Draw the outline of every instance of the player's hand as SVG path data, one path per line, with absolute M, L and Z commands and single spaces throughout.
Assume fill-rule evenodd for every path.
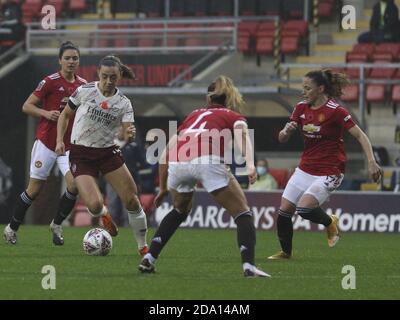
M 285 133 L 287 134 L 291 133 L 296 130 L 297 130 L 298 126 L 297 122 L 293 121 L 286 123 L 285 127 L 284 128 Z
M 60 111 L 56 110 L 52 110 L 54 111 L 47 111 L 46 115 L 45 113 L 45 118 L 48 120 L 53 121 L 57 121 L 60 115 Z
M 249 181 L 250 184 L 254 184 L 257 180 L 257 172 L 255 167 L 253 166 L 249 166 L 247 169 Z
M 55 151 L 58 156 L 63 155 L 65 155 L 65 146 L 64 142 L 57 142 L 56 146 Z
M 165 189 L 163 190 L 160 189 L 154 200 L 154 203 L 156 207 L 159 207 L 160 206 L 162 202 L 164 197 L 168 194 L 168 190 Z
M 130 125 L 130 126 L 126 128 L 126 134 L 127 138 L 132 139 L 132 140 L 135 139 L 136 135 L 136 127 L 134 125 Z
M 377 161 L 372 161 L 368 163 L 368 169 L 369 173 L 372 178 L 374 182 L 379 183 L 381 179 L 382 175 L 382 170 L 376 162 Z

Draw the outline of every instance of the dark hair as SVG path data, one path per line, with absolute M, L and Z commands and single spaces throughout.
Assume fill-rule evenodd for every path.
M 212 102 L 225 106 L 230 109 L 240 111 L 241 107 L 244 103 L 242 96 L 239 91 L 234 85 L 233 81 L 228 77 L 220 75 L 209 85 L 207 90 L 208 92 L 208 96 Z
M 99 64 L 99 68 L 102 66 L 106 66 L 110 67 L 117 66 L 119 69 L 121 73 L 123 78 L 134 79 L 135 79 L 135 75 L 133 71 L 127 66 L 123 64 L 119 58 L 113 55 L 110 55 L 106 56 L 101 60 Z
M 348 85 L 350 82 L 346 74 L 335 72 L 329 69 L 324 69 L 322 70 L 317 70 L 309 72 L 304 76 L 310 78 L 318 86 L 324 85 L 324 92 L 328 97 L 333 98 L 340 98 L 343 93 L 342 91 L 344 87 Z
M 71 41 L 67 41 L 63 43 L 62 43 L 59 50 L 59 59 L 61 59 L 63 55 L 66 50 L 76 50 L 78 52 L 78 56 L 80 56 L 80 51 L 77 45 L 76 47 Z

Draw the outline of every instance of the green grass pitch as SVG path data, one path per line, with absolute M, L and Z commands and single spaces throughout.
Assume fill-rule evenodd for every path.
M 289 261 L 267 261 L 265 257 L 278 251 L 278 243 L 274 232 L 257 231 L 256 264 L 272 275 L 272 278 L 243 278 L 238 249 L 236 245 L 236 230 L 207 230 L 179 229 L 162 253 L 156 265 L 157 274 L 140 274 L 137 269 L 140 259 L 136 251 L 136 244 L 129 228 L 123 228 L 114 240 L 112 252 L 106 257 L 86 256 L 82 249 L 82 239 L 88 228 L 65 228 L 65 246 L 56 248 L 51 242 L 51 234 L 46 226 L 22 226 L 19 233 L 19 243 L 15 246 L 0 243 L 0 299 L 121 299 L 150 300 L 167 299 L 178 300 L 189 299 L 194 300 L 211 299 L 226 300 L 317 299 L 400 299 L 400 234 L 344 233 L 337 246 L 331 249 L 327 246 L 325 233 L 295 232 L 294 241 L 294 258 Z M 43 265 L 53 265 L 56 271 L 56 290 L 43 290 L 41 283 L 44 276 L 41 272 Z M 347 275 L 341 272 L 344 265 L 353 265 L 356 272 L 356 289 L 342 289 L 342 279 Z M 155 232 L 151 230 L 148 238 Z

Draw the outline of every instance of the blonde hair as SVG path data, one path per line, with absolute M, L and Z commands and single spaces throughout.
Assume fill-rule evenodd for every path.
M 304 76 L 313 80 L 317 86 L 323 85 L 325 88 L 324 92 L 328 97 L 333 98 L 340 98 L 343 94 L 343 88 L 351 83 L 347 75 L 343 73 L 335 72 L 329 69 L 324 69 L 322 70 L 318 70 L 309 72 Z
M 208 90 L 208 96 L 212 102 L 215 102 L 225 106 L 230 109 L 236 111 L 241 111 L 241 107 L 245 104 L 243 98 L 241 94 L 230 78 L 226 76 L 220 75 L 209 85 Z
M 117 56 L 111 55 L 107 55 L 109 56 L 106 56 L 100 61 L 99 68 L 102 66 L 118 66 L 122 76 L 122 78 L 135 79 L 135 75 L 133 71 L 127 66 L 123 64 L 121 60 Z

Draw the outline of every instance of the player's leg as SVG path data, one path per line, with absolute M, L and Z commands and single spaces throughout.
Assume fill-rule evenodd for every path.
M 154 272 L 154 264 L 160 253 L 163 248 L 182 222 L 186 219 L 192 208 L 192 200 L 195 186 L 197 182 L 196 169 L 196 165 L 180 163 L 173 164 L 169 164 L 168 173 L 168 189 L 170 192 L 172 200 L 173 208 L 162 220 L 152 240 L 149 253 L 145 255 L 139 267 L 140 272 Z
M 7 243 L 16 244 L 17 240 L 16 232 L 18 231 L 20 225 L 25 218 L 26 212 L 40 192 L 51 171 L 56 159 L 56 154 L 50 150 L 40 141 L 36 140 L 33 146 L 31 154 L 30 177 L 28 185 L 25 191 L 18 196 L 13 211 L 11 220 L 4 230 L 4 238 Z
M 255 267 L 255 260 L 256 230 L 254 225 L 253 214 L 250 210 L 244 193 L 236 179 L 229 172 L 228 177 L 227 185 L 218 189 L 212 190 L 212 185 L 205 185 L 208 192 L 210 192 L 218 204 L 225 208 L 228 213 L 233 217 L 237 227 L 237 241 L 240 251 L 242 264 L 245 277 L 253 277 L 257 276 L 262 277 L 267 277 L 270 275 Z M 211 166 L 209 173 L 213 172 L 215 185 L 221 184 L 224 179 L 224 175 L 222 171 L 223 167 L 215 166 Z
M 95 178 L 93 176 L 84 174 L 75 177 L 75 182 L 77 186 L 79 194 L 82 198 L 90 213 L 94 216 L 100 216 L 103 226 L 110 234 L 112 236 L 116 236 L 118 233 L 118 229 L 113 222 L 111 217 L 104 205 L 104 200 Z
M 281 251 L 273 255 L 268 257 L 268 259 L 272 260 L 287 259 L 291 258 L 292 252 L 293 227 L 292 218 L 296 210 L 296 206 L 286 198 L 282 197 L 281 200 L 281 204 L 278 212 L 277 221 L 277 233 L 281 248 Z
M 172 198 L 173 208 L 163 219 L 155 233 L 151 243 L 149 252 L 143 258 L 139 266 L 139 270 L 142 272 L 149 273 L 154 272 L 155 269 L 154 264 L 160 253 L 164 247 L 183 221 L 185 221 L 192 207 L 193 192 L 185 192 L 181 193 L 173 189 L 170 189 L 170 193 Z
M 63 233 L 61 225 L 62 223 L 70 213 L 74 207 L 77 199 L 78 194 L 78 190 L 76 186 L 75 181 L 69 169 L 69 164 L 68 153 L 64 156 L 59 156 L 57 159 L 57 163 L 59 168 L 65 179 L 66 183 L 66 190 L 60 199 L 57 212 L 53 220 L 50 225 L 50 229 L 53 235 L 53 243 L 56 245 L 64 245 L 64 240 Z
M 146 215 L 140 203 L 137 193 L 137 187 L 128 169 L 125 164 L 119 167 L 119 168 L 105 174 L 104 176 L 107 181 L 117 193 L 128 212 L 129 222 L 133 230 L 134 235 L 138 245 L 139 253 L 142 255 L 148 252 L 148 248 L 146 239 L 148 230 L 147 225 Z
M 315 180 L 300 199 L 296 208 L 296 212 L 305 219 L 307 219 L 314 223 L 323 225 L 327 228 L 328 244 L 329 248 L 335 246 L 339 239 L 339 233 L 337 225 L 338 223 L 338 219 L 335 215 L 329 216 L 320 206 L 329 198 L 330 192 L 334 191 L 341 183 L 344 175 L 339 175 L 337 176 L 323 176 Z
M 296 205 L 304 192 L 316 178 L 313 176 L 308 174 L 297 168 L 289 180 L 285 188 L 282 196 L 277 218 L 277 233 L 281 248 L 281 250 L 275 254 L 268 257 L 268 259 L 272 260 L 287 259 L 291 257 L 292 253 L 293 225 L 292 218 L 296 210 Z

